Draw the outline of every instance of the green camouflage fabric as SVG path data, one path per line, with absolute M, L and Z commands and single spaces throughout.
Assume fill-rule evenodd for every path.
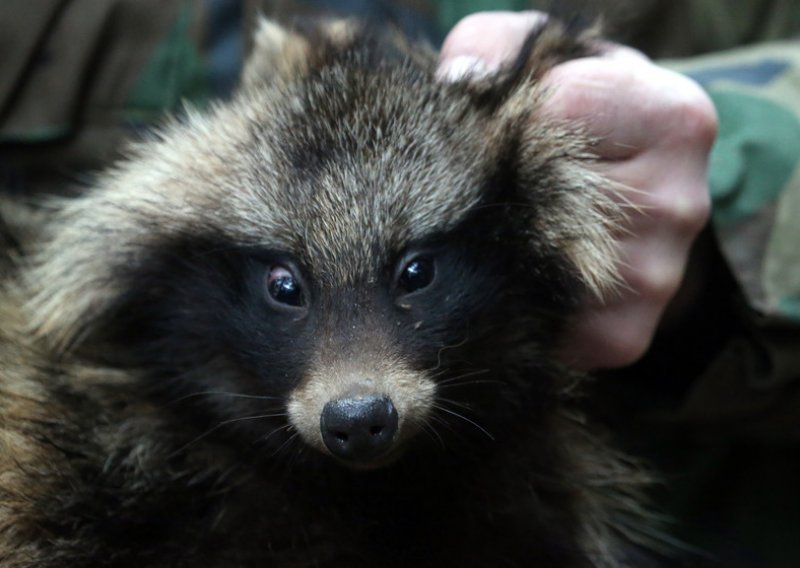
M 693 59 L 674 66 L 702 84 L 712 98 L 720 118 L 720 131 L 711 157 L 709 182 L 713 201 L 713 222 L 723 250 L 753 308 L 766 318 L 787 319 L 800 324 L 800 235 L 797 221 L 800 217 L 800 41 L 772 43 Z
M 210 99 L 229 96 L 235 86 L 257 14 L 284 18 L 323 13 L 355 14 L 380 21 L 391 21 L 411 35 L 427 37 L 436 43 L 443 37 L 435 22 L 436 12 L 422 3 L 357 0 L 346 1 L 160 0 L 5 0 L 0 3 L 0 122 L 0 191 L 18 196 L 72 191 L 90 181 L 91 173 L 117 159 L 124 140 L 134 138 L 168 114 L 179 114 L 186 102 L 202 108 Z
M 744 301 L 729 308 L 738 315 L 739 324 L 713 361 L 695 381 L 678 415 L 689 421 L 714 421 L 744 426 L 768 439 L 800 439 L 797 415 L 800 403 L 797 380 L 800 376 L 800 232 L 800 52 L 800 41 L 770 43 L 668 63 L 697 80 L 709 93 L 719 114 L 720 132 L 711 154 L 709 179 L 712 202 L 712 226 L 719 247 Z
M 90 173 L 119 157 L 121 142 L 170 113 L 178 111 L 186 99 L 200 106 L 214 96 L 223 94 L 234 84 L 244 49 L 239 41 L 243 7 L 235 2 L 192 0 L 171 1 L 151 0 L 3 0 L 0 6 L 0 78 L 0 189 L 11 194 L 62 193 L 85 183 Z

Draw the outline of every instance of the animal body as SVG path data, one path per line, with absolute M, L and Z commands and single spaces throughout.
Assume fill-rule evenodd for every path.
M 494 77 L 446 84 L 435 80 L 435 54 L 389 32 L 376 35 L 355 22 L 332 21 L 300 29 L 262 22 L 239 93 L 229 102 L 167 125 L 106 174 L 84 195 L 63 203 L 41 239 L 6 278 L 0 337 L 0 564 L 5 567 L 154 566 L 609 566 L 621 561 L 623 536 L 634 516 L 635 476 L 575 413 L 574 393 L 581 379 L 558 365 L 551 351 L 562 325 L 586 296 L 608 290 L 614 279 L 613 236 L 616 208 L 600 190 L 601 180 L 590 173 L 586 139 L 537 111 L 544 94 L 536 81 L 555 63 L 591 52 L 591 40 L 552 22 L 533 34 L 514 65 Z

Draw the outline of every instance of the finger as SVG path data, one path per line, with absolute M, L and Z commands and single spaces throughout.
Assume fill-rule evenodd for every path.
M 651 64 L 631 50 L 615 48 L 610 58 L 602 57 L 585 58 L 567 62 L 556 67 L 545 77 L 544 82 L 551 90 L 552 94 L 545 102 L 541 111 L 544 115 L 581 124 L 589 134 L 599 139 L 594 151 L 603 159 L 612 160 L 628 159 L 659 144 L 689 140 L 700 140 L 710 145 L 716 133 L 716 114 L 708 96 L 690 79 Z M 627 62 L 620 66 L 621 58 Z
M 548 17 L 543 12 L 529 11 L 520 13 L 508 12 L 489 12 L 473 14 L 462 19 L 450 32 L 444 42 L 440 54 L 440 62 L 437 74 L 443 80 L 459 80 L 468 75 L 482 75 L 494 73 L 518 54 L 531 30 Z
M 650 345 L 662 309 L 645 300 L 632 300 L 613 304 L 594 311 L 583 313 L 570 332 L 568 340 L 559 354 L 561 361 L 570 367 L 581 370 L 593 370 L 603 368 L 615 368 L 625 366 L 634 362 L 642 356 Z
M 645 235 L 659 227 L 664 227 L 673 238 L 691 239 L 707 222 L 710 212 L 710 200 L 706 179 L 708 146 L 703 145 L 692 145 L 689 151 L 650 151 L 635 159 L 609 163 L 597 169 L 609 181 L 608 192 L 623 207 L 625 215 L 625 231 L 619 236 L 624 238 L 625 234 L 640 236 Z
M 610 59 L 624 63 L 651 63 L 651 60 L 643 53 L 633 48 L 601 39 L 595 42 L 598 50 L 597 55 L 606 59 Z

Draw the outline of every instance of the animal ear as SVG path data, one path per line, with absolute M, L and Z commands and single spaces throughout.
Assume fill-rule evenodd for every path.
M 509 154 L 510 173 L 503 174 L 511 183 L 509 202 L 515 217 L 519 235 L 525 240 L 524 244 L 538 257 L 556 257 L 566 260 L 570 269 L 593 296 L 602 299 L 619 285 L 617 236 L 623 228 L 625 219 L 623 208 L 624 190 L 619 191 L 592 166 L 596 160 L 590 151 L 591 143 L 577 128 L 530 114 L 524 118 Z M 612 197 L 612 191 L 623 197 L 618 199 Z
M 538 256 L 555 256 L 566 259 L 573 272 L 593 296 L 603 297 L 618 284 L 616 235 L 624 219 L 620 200 L 612 199 L 609 184 L 593 167 L 592 141 L 578 126 L 546 116 L 542 104 L 551 93 L 540 85 L 540 78 L 554 66 L 566 60 L 593 54 L 597 35 L 597 27 L 577 30 L 557 21 L 549 21 L 531 33 L 515 63 L 495 78 L 490 78 L 475 92 L 476 100 L 492 116 L 494 145 L 500 149 L 496 155 L 497 173 L 510 193 L 502 198 L 514 212 L 516 233 L 526 239 L 525 243 Z
M 308 72 L 312 55 L 312 49 L 308 40 L 299 33 L 268 19 L 262 18 L 258 22 L 256 31 L 253 37 L 253 46 L 242 72 L 241 88 L 246 90 L 251 89 L 261 84 L 275 82 L 286 82 L 298 77 L 304 76 Z
M 283 25 L 265 18 L 260 18 L 253 39 L 253 46 L 242 73 L 242 89 L 249 89 L 262 84 L 278 82 L 290 82 L 306 76 L 313 70 L 321 67 L 352 47 L 362 35 L 364 26 L 355 20 L 339 18 L 319 18 L 298 20 L 289 25 Z
M 476 76 L 466 75 L 458 82 L 460 87 L 468 91 L 477 105 L 488 112 L 496 112 L 505 107 L 513 95 L 541 80 L 546 73 L 558 64 L 574 59 L 598 55 L 601 31 L 600 21 L 590 25 L 576 18 L 566 23 L 552 18 L 542 21 L 529 32 L 518 54 L 499 70 L 490 74 Z

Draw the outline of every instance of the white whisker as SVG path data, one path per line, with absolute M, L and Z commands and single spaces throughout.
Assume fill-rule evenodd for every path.
M 279 453 L 289 444 L 299 436 L 299 432 L 295 432 L 285 440 L 275 451 L 270 454 L 270 458 L 275 457 Z
M 227 425 L 238 422 L 243 421 L 269 418 L 286 416 L 286 412 L 282 413 L 263 414 L 230 419 L 222 421 L 217 424 L 171 453 L 170 458 L 185 450 L 189 447 L 202 440 L 221 428 Z
M 494 436 L 490 433 L 484 428 L 474 421 L 459 413 L 452 410 L 448 409 L 441 405 L 437 404 L 433 406 L 437 409 L 461 419 L 472 425 L 484 434 L 493 441 L 495 440 Z
M 170 404 L 174 404 L 192 398 L 202 396 L 224 396 L 234 398 L 238 398 L 260 400 L 282 400 L 281 397 L 268 396 L 264 395 L 254 395 L 222 391 L 202 391 L 185 395 L 170 401 Z

